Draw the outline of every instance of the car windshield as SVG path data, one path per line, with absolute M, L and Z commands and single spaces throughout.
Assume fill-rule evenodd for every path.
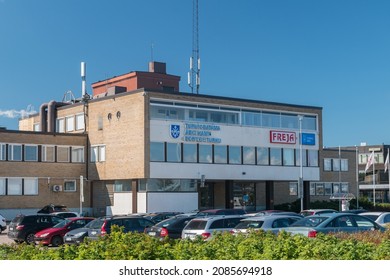
M 328 217 L 320 216 L 312 216 L 301 219 L 289 226 L 293 227 L 316 227 L 326 220 L 328 219 Z
M 86 228 L 94 229 L 98 229 L 101 228 L 104 222 L 104 220 L 102 219 L 96 219 L 88 223 L 85 227 Z
M 239 229 L 257 228 L 261 228 L 264 223 L 264 221 L 242 221 L 234 228 Z
M 53 226 L 53 228 L 62 228 L 66 226 L 70 221 L 71 223 L 71 220 L 67 219 L 66 219 L 62 221 Z
M 204 229 L 207 223 L 207 221 L 199 220 L 193 220 L 188 224 L 187 225 L 185 229 L 193 230 L 197 230 Z
M 368 218 L 372 220 L 373 221 L 375 221 L 379 216 L 379 214 L 366 214 L 368 215 L 363 215 L 363 216 Z
M 171 218 L 173 219 L 167 219 L 160 222 L 155 225 L 155 227 L 167 227 L 172 224 L 176 222 L 178 220 L 175 218 Z

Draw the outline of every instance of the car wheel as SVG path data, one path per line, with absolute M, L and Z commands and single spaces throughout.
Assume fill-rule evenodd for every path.
M 63 238 L 62 240 L 61 236 L 54 236 L 52 239 L 51 243 L 53 247 L 54 246 L 57 247 L 63 244 Z
M 34 241 L 35 237 L 34 239 L 34 233 L 30 233 L 26 235 L 25 240 L 27 244 L 35 244 Z

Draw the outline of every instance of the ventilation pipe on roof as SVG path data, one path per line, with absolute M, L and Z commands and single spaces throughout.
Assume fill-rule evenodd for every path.
M 40 106 L 40 128 L 41 132 L 47 132 L 47 115 L 46 110 L 48 107 L 48 103 L 45 103 Z

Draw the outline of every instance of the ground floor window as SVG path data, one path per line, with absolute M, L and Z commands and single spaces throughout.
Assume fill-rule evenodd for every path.
M 197 180 L 187 179 L 142 179 L 139 183 L 139 191 L 162 192 L 197 192 Z
M 256 210 L 256 199 L 255 184 L 253 183 L 244 183 L 236 182 L 233 186 L 233 198 L 234 208 L 241 208 L 247 211 L 252 211 Z
M 76 181 L 74 180 L 70 181 L 64 181 L 64 191 L 67 192 L 75 192 L 76 190 Z

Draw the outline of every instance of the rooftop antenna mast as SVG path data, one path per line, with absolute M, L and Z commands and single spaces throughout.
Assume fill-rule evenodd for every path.
M 193 38 L 192 55 L 190 58 L 190 70 L 188 73 L 188 84 L 191 88 L 193 94 L 195 89 L 196 90 L 196 94 L 199 94 L 200 80 L 200 68 L 199 45 L 199 40 L 198 17 L 198 0 L 193 0 L 193 34 L 192 32 Z

